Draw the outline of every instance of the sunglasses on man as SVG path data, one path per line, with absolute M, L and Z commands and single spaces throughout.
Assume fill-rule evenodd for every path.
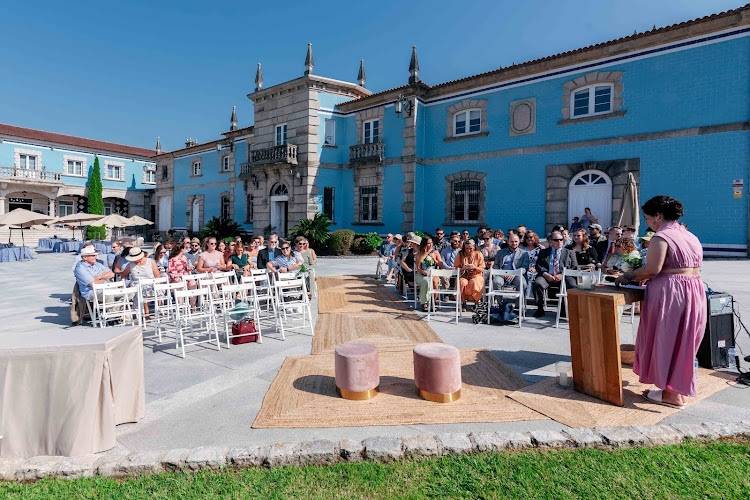
M 551 241 L 561 242 L 564 241 L 562 238 L 552 238 Z

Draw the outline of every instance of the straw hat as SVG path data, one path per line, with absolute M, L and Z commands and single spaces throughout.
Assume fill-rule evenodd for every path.
M 401 234 L 398 233 L 393 236 L 394 239 L 402 240 L 403 238 Z
M 127 261 L 136 262 L 140 260 L 146 256 L 145 252 L 143 252 L 139 246 L 130 248 L 127 256 L 125 257 Z
M 411 236 L 407 236 L 407 242 L 409 243 L 413 243 L 417 245 L 421 245 L 422 238 L 412 233 L 411 232 Z
M 86 245 L 80 252 L 80 256 L 83 257 L 93 255 L 98 255 L 98 253 L 96 249 L 93 245 Z

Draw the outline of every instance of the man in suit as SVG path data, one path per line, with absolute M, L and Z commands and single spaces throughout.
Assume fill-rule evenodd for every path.
M 269 237 L 266 248 L 263 249 L 258 252 L 257 261 L 257 269 L 266 269 L 268 262 L 272 262 L 277 257 L 282 254 L 278 247 L 279 241 L 279 237 L 277 233 L 272 233 Z
M 530 259 L 527 251 L 520 248 L 520 238 L 518 234 L 514 233 L 510 233 L 507 239 L 507 247 L 503 248 L 496 253 L 492 267 L 496 269 L 512 270 L 523 269 L 527 272 L 530 263 Z M 492 287 L 498 287 L 512 285 L 516 288 L 520 288 L 520 281 L 523 277 L 518 276 L 514 277 L 506 277 L 504 283 L 500 283 L 500 277 L 496 277 Z
M 537 276 L 533 288 L 533 293 L 536 300 L 537 308 L 534 317 L 544 317 L 544 290 L 551 292 L 558 292 L 563 278 L 563 270 L 567 268 L 575 269 L 577 265 L 575 254 L 572 250 L 563 247 L 564 239 L 563 234 L 559 231 L 553 231 L 548 238 L 550 246 L 540 251 L 536 262 Z M 576 288 L 576 283 L 573 278 L 567 278 L 566 283 L 567 288 Z
M 618 226 L 614 226 L 609 228 L 607 239 L 600 243 L 599 246 L 595 246 L 599 260 L 602 264 L 603 267 L 606 267 L 606 262 L 615 252 L 615 242 L 622 236 L 623 232 L 622 228 Z

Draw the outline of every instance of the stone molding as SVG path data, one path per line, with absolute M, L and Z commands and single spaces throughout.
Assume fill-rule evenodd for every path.
M 527 432 L 504 431 L 424 433 L 402 437 L 388 436 L 374 436 L 360 440 L 346 439 L 335 441 L 324 439 L 296 442 L 277 442 L 266 446 L 239 442 L 233 447 L 206 447 L 134 452 L 117 451 L 73 457 L 45 456 L 26 458 L 0 458 L 0 481 L 33 481 L 54 477 L 71 479 L 98 476 L 115 478 L 167 472 L 249 468 L 316 465 L 359 462 L 363 460 L 388 462 L 414 458 L 490 452 L 501 453 L 516 452 L 520 450 L 579 449 L 585 448 L 612 449 L 669 445 L 695 440 L 702 441 L 746 438 L 750 437 L 750 420 L 726 423 L 706 422 L 699 424 L 682 423 L 635 426 L 587 428 L 571 428 L 563 430 L 534 430 Z
M 234 189 L 231 190 L 224 191 L 219 194 L 219 216 L 221 216 L 221 201 L 225 196 L 229 198 L 229 209 L 228 220 L 234 220 Z
M 446 182 L 445 189 L 445 201 L 444 205 L 445 209 L 445 225 L 482 225 L 485 218 L 486 175 L 486 173 L 478 171 L 464 170 L 452 173 L 445 177 Z M 464 221 L 456 221 L 453 217 L 453 183 L 464 180 L 476 180 L 480 182 L 479 203 L 479 213 L 478 220 L 470 222 Z
M 594 84 L 608 83 L 613 85 L 612 108 L 612 113 L 602 114 L 596 116 L 607 117 L 612 116 L 613 113 L 621 112 L 623 107 L 623 87 L 622 80 L 623 72 L 619 71 L 607 72 L 591 72 L 564 83 L 562 101 L 563 105 L 561 111 L 563 121 L 570 120 L 578 121 L 582 118 L 574 118 L 570 117 L 571 96 L 577 89 Z
M 487 115 L 487 100 L 483 99 L 467 99 L 456 103 L 448 107 L 446 119 L 446 138 L 457 138 L 472 137 L 480 134 L 489 135 Z M 454 135 L 454 117 L 457 113 L 469 109 L 480 109 L 480 131 L 477 133 L 469 133 L 458 136 Z M 467 129 L 469 125 L 467 121 Z
M 63 154 L 63 165 L 62 169 L 63 175 L 71 176 L 76 177 L 87 177 L 88 159 L 83 156 L 67 154 Z M 81 175 L 73 174 L 67 172 L 67 167 L 68 161 L 76 161 L 81 162 L 82 166 L 82 171 Z
M 363 144 L 363 126 L 364 122 L 377 119 L 379 122 L 379 138 L 382 143 L 384 136 L 384 106 L 377 106 L 379 107 L 370 108 L 357 113 L 355 119 L 356 123 L 357 139 L 355 144 Z
M 14 150 L 14 165 L 16 168 L 20 168 L 20 155 L 23 154 L 37 157 L 36 166 L 36 170 L 40 170 L 44 166 L 43 162 L 43 158 L 42 151 L 34 149 L 30 149 L 15 147 Z
M 187 198 L 186 212 L 188 212 L 187 216 L 186 227 L 189 231 L 192 231 L 193 205 L 196 200 L 198 202 L 198 206 L 199 214 L 198 213 L 199 231 L 203 228 L 205 221 L 205 197 L 204 193 L 199 195 L 189 195 Z M 174 219 L 174 213 L 173 216 Z
M 192 177 L 199 177 L 203 176 L 204 166 L 204 164 L 201 156 L 191 159 L 189 176 Z M 200 174 L 196 175 L 194 175 L 194 166 L 196 163 L 200 163 Z
M 357 224 L 377 224 L 382 223 L 383 211 L 383 202 L 384 194 L 383 189 L 384 167 L 379 164 L 370 164 L 368 165 L 357 166 L 353 168 L 354 185 L 353 202 L 354 206 L 353 215 L 353 220 Z M 371 187 L 373 186 L 378 188 L 377 197 L 378 195 L 377 204 L 378 216 L 376 220 L 372 221 L 362 221 L 360 211 L 361 204 L 360 195 L 360 187 Z
M 536 98 L 528 98 L 526 99 L 516 100 L 511 102 L 509 106 L 509 133 L 511 137 L 536 133 Z M 527 125 L 518 122 L 516 114 L 518 112 L 523 112 L 524 108 L 528 108 L 529 117 Z

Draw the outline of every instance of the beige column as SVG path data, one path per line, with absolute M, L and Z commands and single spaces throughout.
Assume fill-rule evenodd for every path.
M 6 212 L 6 199 L 4 196 L 0 196 L 0 215 L 5 214 Z
M 55 199 L 50 197 L 49 202 L 49 210 L 48 214 L 51 218 L 56 216 L 55 209 L 56 208 L 55 203 Z

